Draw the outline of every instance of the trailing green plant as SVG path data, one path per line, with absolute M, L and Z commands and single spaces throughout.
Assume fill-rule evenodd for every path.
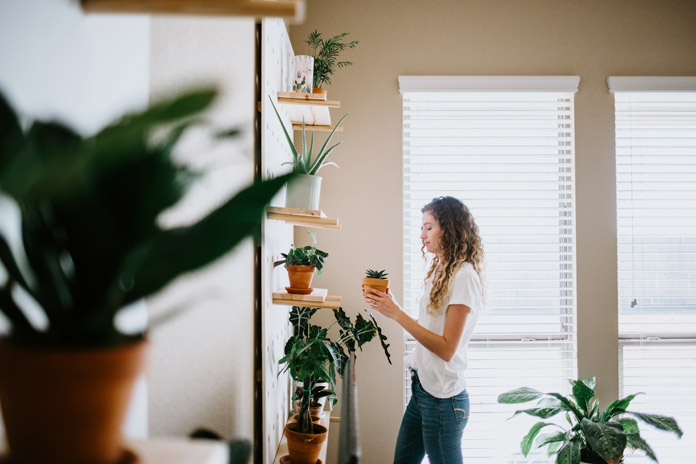
M 327 39 L 321 39 L 321 34 L 316 30 L 310 33 L 306 42 L 312 50 L 311 54 L 314 58 L 313 87 L 317 88 L 321 88 L 326 84 L 331 84 L 331 77 L 337 69 L 343 68 L 353 64 L 349 61 L 338 61 L 339 54 L 348 48 L 354 48 L 358 43 L 358 41 L 345 42 L 344 40 L 349 33 L 343 33 Z
M 299 248 L 297 248 L 292 244 L 288 253 L 281 253 L 282 259 L 275 262 L 274 266 L 284 264 L 286 268 L 291 265 L 305 265 L 314 266 L 317 270 L 317 275 L 320 275 L 323 268 L 325 258 L 328 257 L 328 253 L 318 249 L 314 245 L 309 245 Z M 316 234 L 312 231 L 307 232 L 312 236 L 314 244 L 316 244 Z
M 172 149 L 185 131 L 194 125 L 202 125 L 198 115 L 214 101 L 217 91 L 205 89 L 189 92 L 154 105 L 144 111 L 127 115 L 92 136 L 84 137 L 62 123 L 35 121 L 24 131 L 18 116 L 0 94 L 0 194 L 17 205 L 21 213 L 21 234 L 23 251 L 11 246 L 5 231 L 0 231 L 0 261 L 7 277 L 0 281 L 0 310 L 10 322 L 9 338 L 20 343 L 54 346 L 106 346 L 141 339 L 146 333 L 127 335 L 118 331 L 114 322 L 116 314 L 124 307 L 158 291 L 182 274 L 198 269 L 223 255 L 246 237 L 259 234 L 264 211 L 270 200 L 290 177 L 284 176 L 248 187 L 191 226 L 164 229 L 157 224 L 160 214 L 177 203 L 185 193 L 196 174 L 172 160 Z M 22 304 L 28 299 L 43 310 L 48 321 L 47 328 L 37 328 L 26 315 Z M 169 314 L 150 323 L 150 328 L 168 318 Z M 235 130 L 217 136 L 233 136 Z
M 295 431 L 302 433 L 313 433 L 313 426 L 310 415 L 310 406 L 316 399 L 326 396 L 335 404 L 336 373 L 343 374 L 349 356 L 355 356 L 356 348 L 362 350 L 363 345 L 379 334 L 379 339 L 389 363 L 391 364 L 387 340 L 374 318 L 366 309 L 371 320 L 368 321 L 359 314 L 353 324 L 341 308 L 333 310 L 336 322 L 340 327 L 338 340 L 331 340 L 327 335 L 333 324 L 328 328 L 310 324 L 310 320 L 319 308 L 293 306 L 290 315 L 290 321 L 293 327 L 293 334 L 285 345 L 285 356 L 278 362 L 285 365 L 280 373 L 288 371 L 294 380 L 302 383 L 302 388 L 295 398 L 301 401 L 300 413 Z M 329 388 L 317 384 L 328 383 Z
M 309 147 L 307 147 L 305 125 L 303 119 L 302 128 L 302 132 L 301 153 L 296 148 L 292 138 L 286 129 L 282 119 L 270 96 L 271 103 L 279 121 L 292 152 L 293 160 L 281 164 L 284 165 L 293 165 L 293 172 L 299 174 L 316 175 L 320 169 L 326 166 L 331 165 L 340 168 L 335 162 L 325 162 L 326 158 L 343 142 L 339 142 L 327 149 L 326 148 L 337 129 L 349 113 L 345 114 L 334 127 L 316 155 L 313 154 L 314 144 L 314 133 L 312 130 Z
M 367 271 L 366 269 L 366 277 L 376 279 L 387 280 L 388 273 L 384 270 L 376 271 L 378 270 L 372 270 L 368 269 Z
M 621 461 L 626 448 L 641 449 L 654 461 L 658 462 L 655 453 L 640 435 L 637 419 L 661 430 L 675 433 L 680 439 L 683 434 L 675 419 L 665 416 L 636 412 L 627 410 L 630 403 L 639 393 L 614 401 L 603 411 L 599 409 L 599 403 L 595 396 L 595 378 L 581 380 L 569 380 L 572 386 L 572 394 L 564 396 L 558 393 L 546 393 L 527 387 L 519 388 L 499 395 L 498 402 L 508 404 L 522 403 L 539 400 L 534 408 L 516 411 L 512 417 L 522 414 L 526 414 L 543 419 L 548 419 L 559 414 L 565 414 L 566 427 L 554 423 L 541 421 L 534 424 L 521 443 L 521 451 L 526 457 L 536 441 L 536 447 L 546 446 L 549 455 L 556 454 L 556 464 L 577 464 L 581 462 L 602 464 L 606 463 L 615 464 Z M 540 435 L 540 431 L 547 427 L 557 428 L 561 431 Z

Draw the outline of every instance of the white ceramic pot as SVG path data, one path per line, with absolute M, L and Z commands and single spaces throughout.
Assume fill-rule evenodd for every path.
M 287 184 L 286 207 L 293 208 L 298 208 L 312 210 L 319 210 L 319 206 L 321 183 L 322 177 L 311 175 L 301 174 Z
M 313 75 L 314 59 L 312 56 L 304 55 L 299 55 L 294 57 L 294 69 L 292 87 L 294 92 L 311 93 L 313 89 Z

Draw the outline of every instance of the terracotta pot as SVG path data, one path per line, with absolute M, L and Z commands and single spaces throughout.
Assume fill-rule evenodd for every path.
M 287 269 L 291 287 L 287 288 L 288 293 L 307 293 L 300 291 L 293 291 L 296 290 L 305 290 L 310 288 L 311 282 L 315 273 L 315 267 L 307 265 L 290 265 L 285 268 Z
M 389 279 L 380 279 L 370 278 L 364 277 L 362 280 L 363 289 L 369 287 L 374 288 L 374 289 L 385 293 L 389 285 Z
M 121 428 L 131 396 L 134 381 L 143 368 L 147 343 L 142 341 L 121 346 L 99 349 L 74 349 L 21 346 L 6 340 L 0 340 L 0 399 L 12 464 L 66 463 L 114 464 L 123 454 Z
M 324 416 L 324 404 L 317 402 L 313 402 L 310 406 L 310 415 L 315 416 L 320 418 Z M 301 409 L 301 401 L 295 401 L 295 406 L 296 414 L 299 414 Z
M 312 89 L 312 93 L 321 94 L 327 94 L 327 89 L 324 89 L 315 87 Z
M 326 440 L 328 430 L 326 427 L 316 424 L 314 426 L 315 434 L 304 434 L 293 431 L 297 423 L 291 424 L 285 426 L 285 434 L 287 439 L 288 451 L 292 464 L 316 464 L 320 453 L 323 442 Z

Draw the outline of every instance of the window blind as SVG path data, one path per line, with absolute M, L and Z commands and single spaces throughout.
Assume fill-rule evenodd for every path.
M 629 90 L 623 91 L 621 85 L 615 86 L 617 199 L 620 391 L 622 396 L 637 392 L 646 392 L 632 403 L 631 409 L 676 417 L 685 434 L 681 442 L 672 435 L 643 426 L 644 436 L 662 462 L 673 464 L 693 463 L 696 456 L 696 337 L 696 89 L 692 78 L 692 91 L 666 92 L 671 81 L 663 78 L 632 78 Z M 652 462 L 647 457 L 635 455 L 627 458 L 627 464 Z M 650 79 L 648 87 L 639 85 L 646 79 Z M 688 84 L 688 78 L 680 78 L 680 84 Z M 663 91 L 648 91 L 651 86 Z
M 427 265 L 423 262 L 419 235 L 423 206 L 438 195 L 450 195 L 460 199 L 470 208 L 480 229 L 487 259 L 485 278 L 487 309 L 480 315 L 474 336 L 469 346 L 467 378 L 471 402 L 471 415 L 463 440 L 464 460 L 485 464 L 548 462 L 547 456 L 538 453 L 526 459 L 521 456 L 518 445 L 536 418 L 519 416 L 508 422 L 515 407 L 497 404 L 497 396 L 504 391 L 523 386 L 564 393 L 570 391 L 567 379 L 576 377 L 576 354 L 574 140 L 573 101 L 575 89 L 567 91 L 439 91 L 403 90 L 404 307 L 416 317 Z M 407 351 L 413 350 L 415 342 L 407 337 L 405 341 Z M 406 402 L 410 393 L 409 376 L 405 375 Z

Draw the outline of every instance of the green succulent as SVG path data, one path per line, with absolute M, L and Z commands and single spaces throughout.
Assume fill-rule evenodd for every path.
M 369 278 L 386 280 L 388 275 L 388 273 L 384 270 L 376 271 L 378 270 L 372 270 L 368 269 L 367 271 L 366 269 L 366 277 Z
M 653 461 L 658 462 L 655 453 L 640 435 L 637 419 L 661 430 L 672 432 L 681 438 L 683 434 L 675 419 L 665 416 L 635 412 L 627 410 L 630 403 L 639 394 L 633 394 L 611 403 L 604 411 L 600 411 L 598 401 L 595 397 L 595 378 L 581 380 L 569 380 L 572 386 L 572 394 L 564 396 L 558 393 L 546 393 L 527 387 L 519 388 L 499 395 L 498 402 L 508 404 L 522 403 L 539 400 L 534 408 L 516 411 L 512 418 L 522 413 L 545 419 L 564 413 L 567 423 L 565 427 L 549 422 L 537 422 L 521 441 L 521 452 L 527 456 L 535 442 L 537 447 L 546 446 L 549 455 L 556 454 L 556 464 L 578 464 L 582 462 L 595 464 L 618 463 L 627 448 L 642 449 Z M 540 431 L 548 426 L 561 429 L 552 433 L 539 435 Z
M 157 224 L 160 214 L 177 203 L 185 194 L 195 174 L 172 160 L 172 149 L 187 129 L 202 122 L 197 116 L 214 101 L 217 93 L 212 88 L 190 92 L 152 106 L 147 110 L 125 116 L 92 136 L 84 137 L 62 123 L 35 121 L 26 129 L 4 97 L 0 94 L 0 194 L 17 205 L 21 214 L 21 251 L 12 245 L 0 229 L 0 261 L 7 277 L 0 284 L 0 310 L 10 322 L 9 338 L 26 344 L 56 346 L 108 346 L 143 337 L 144 333 L 126 335 L 117 330 L 114 317 L 124 307 L 158 291 L 181 275 L 199 268 L 217 259 L 246 237 L 259 234 L 264 211 L 270 200 L 289 178 L 284 176 L 246 188 L 195 224 L 166 229 Z M 42 309 L 48 321 L 48 327 L 40 330 L 29 321 L 18 297 L 21 293 Z M 215 134 L 220 137 L 233 136 L 237 131 Z M 151 321 L 150 327 L 165 320 Z

